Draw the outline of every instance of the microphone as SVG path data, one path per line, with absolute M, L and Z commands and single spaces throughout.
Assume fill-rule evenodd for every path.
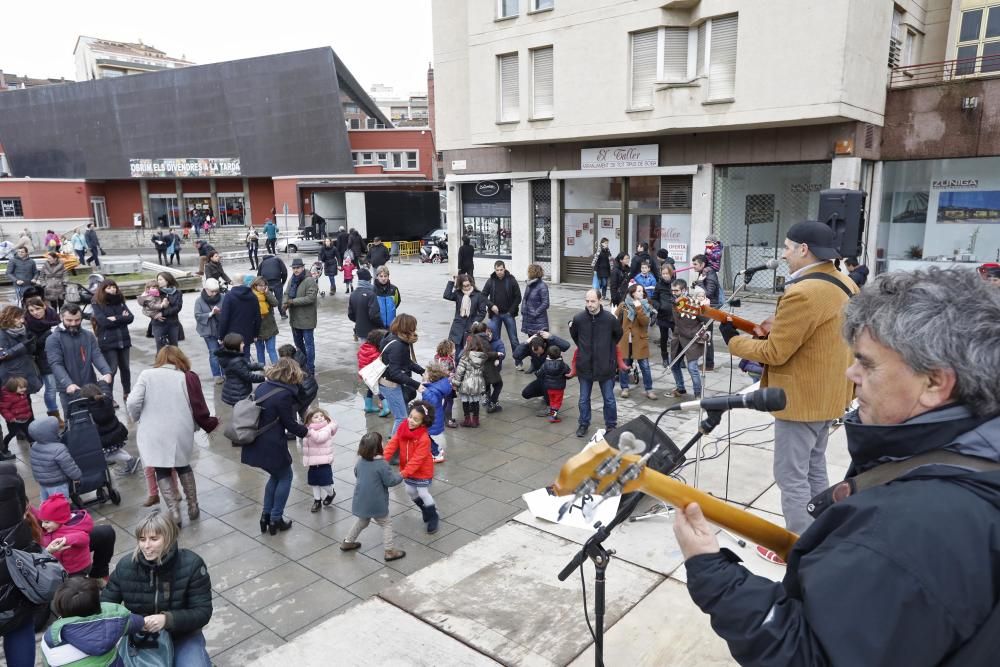
M 783 410 L 786 406 L 786 396 L 783 389 L 770 387 L 743 394 L 732 394 L 692 401 L 682 402 L 667 409 L 671 411 L 698 409 L 702 409 L 708 412 L 721 412 L 736 408 L 744 408 L 768 412 Z
M 737 273 L 737 275 L 745 274 L 746 275 L 752 275 L 759 271 L 776 269 L 781 265 L 778 259 L 770 259 L 765 264 L 747 268 Z

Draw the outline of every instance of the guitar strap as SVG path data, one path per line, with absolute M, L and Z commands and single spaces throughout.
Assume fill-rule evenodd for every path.
M 792 284 L 800 282 L 804 280 L 812 279 L 821 280 L 837 286 L 846 294 L 849 299 L 853 297 L 853 294 L 849 288 L 842 282 L 830 274 L 819 272 L 810 272 L 792 281 L 786 282 L 786 286 Z

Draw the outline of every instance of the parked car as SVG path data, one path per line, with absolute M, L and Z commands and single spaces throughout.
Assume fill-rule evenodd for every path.
M 319 239 L 307 237 L 300 234 L 281 237 L 279 237 L 276 243 L 276 251 L 281 252 L 295 253 L 302 252 L 319 252 L 322 243 Z
M 441 228 L 434 230 L 422 238 L 422 246 L 432 245 L 447 244 L 448 235 L 446 229 Z

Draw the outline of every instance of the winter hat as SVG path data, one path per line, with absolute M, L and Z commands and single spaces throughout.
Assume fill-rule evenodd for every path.
M 48 497 L 41 505 L 37 514 L 40 521 L 50 521 L 62 524 L 68 522 L 71 516 L 71 511 L 70 504 L 62 493 L 57 493 Z
M 255 276 L 252 274 L 246 274 L 243 278 L 243 284 L 248 287 L 250 287 L 250 286 L 255 279 Z
M 218 291 L 220 288 L 219 281 L 214 278 L 207 278 L 204 283 L 204 289 L 212 291 Z
M 304 267 L 304 263 L 302 259 L 300 258 L 295 258 L 291 263 L 291 267 L 293 268 L 300 267 Z
M 358 270 L 357 275 L 359 281 L 368 281 L 370 282 L 372 278 L 371 273 L 369 270 L 362 268 Z

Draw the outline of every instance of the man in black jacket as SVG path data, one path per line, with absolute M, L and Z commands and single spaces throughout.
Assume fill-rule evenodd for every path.
M 886 666 L 995 664 L 1000 645 L 1000 533 L 996 530 L 1000 501 L 1000 335 L 1000 294 L 967 271 L 934 269 L 883 274 L 846 304 L 844 332 L 856 358 L 846 375 L 856 384 L 859 408 L 844 419 L 851 462 L 847 480 L 814 498 L 809 510 L 815 518 L 791 549 L 781 583 L 751 574 L 728 549 L 721 549 L 699 506 L 692 503 L 679 512 L 673 528 L 686 561 L 687 586 L 694 602 L 712 618 L 712 629 L 727 642 L 734 658 L 743 665 L 877 665 Z
M 579 411 L 579 425 L 576 433 L 577 437 L 584 437 L 589 427 L 591 416 L 590 396 L 595 382 L 599 384 L 603 400 L 603 413 L 606 430 L 612 430 L 617 424 L 617 408 L 613 391 L 615 380 L 618 376 L 617 345 L 623 334 L 622 325 L 612 313 L 603 309 L 598 291 L 590 288 L 585 295 L 585 309 L 574 317 L 570 324 L 571 337 L 578 347 L 575 366 L 580 386 Z
M 516 322 L 522 297 L 518 281 L 506 270 L 504 262 L 499 260 L 495 262 L 495 270 L 487 280 L 482 290 L 482 294 L 488 300 L 489 318 L 488 324 L 491 331 L 493 340 L 501 340 L 501 324 L 506 329 L 511 351 L 519 345 Z M 514 366 L 519 370 L 523 369 L 520 361 L 516 361 Z
M 338 264 L 342 265 L 343 263 L 345 253 L 349 246 L 349 237 L 348 233 L 343 226 L 341 226 L 336 236 L 336 246 L 338 257 Z
M 693 284 L 702 287 L 711 307 L 718 308 L 722 302 L 722 291 L 717 272 L 708 264 L 707 257 L 703 254 L 699 254 L 692 257 L 692 271 L 698 274 L 696 278 L 692 276 Z M 708 340 L 706 348 L 704 371 L 714 371 L 714 351 L 713 334 L 714 324 L 710 324 L 708 331 Z
M 62 325 L 55 328 L 46 340 L 45 347 L 48 362 L 56 381 L 65 416 L 69 414 L 69 400 L 79 398 L 79 391 L 85 384 L 97 384 L 95 369 L 102 374 L 100 378 L 109 385 L 112 381 L 111 369 L 100 350 L 96 337 L 89 331 L 82 330 L 82 311 L 77 304 L 65 304 L 60 311 Z
M 373 270 L 388 263 L 389 259 L 389 254 L 380 237 L 375 237 L 370 248 L 369 247 L 368 258 Z
M 648 253 L 649 245 L 647 242 L 641 242 L 637 244 L 637 248 L 630 265 L 629 277 L 633 278 L 641 272 L 641 267 L 644 262 L 649 264 L 652 272 L 654 276 L 659 275 L 659 263 Z
M 348 319 L 355 323 L 354 332 L 355 340 L 364 340 L 370 331 L 384 326 L 381 318 L 379 305 L 371 282 L 372 276 L 367 269 L 362 268 L 357 271 L 357 286 L 350 295 L 348 307 Z
M 267 282 L 278 303 L 278 309 L 282 319 L 287 319 L 287 315 L 283 305 L 283 287 L 288 278 L 288 271 L 286 265 L 277 255 L 269 254 L 258 264 L 258 276 L 263 277 Z
M 465 274 L 473 277 L 474 267 L 474 249 L 469 236 L 462 236 L 462 244 L 458 250 L 457 258 L 458 260 L 458 274 Z
M 568 351 L 571 346 L 569 342 L 545 331 L 537 333 L 526 341 L 513 348 L 513 356 L 518 368 L 522 368 L 524 359 L 528 359 L 530 374 L 535 375 L 547 359 L 547 347 L 554 345 L 564 352 Z M 550 413 L 547 393 L 542 379 L 537 377 L 522 388 L 522 398 L 527 399 L 541 397 L 545 404 L 545 408 L 537 412 L 536 416 L 547 417 Z

